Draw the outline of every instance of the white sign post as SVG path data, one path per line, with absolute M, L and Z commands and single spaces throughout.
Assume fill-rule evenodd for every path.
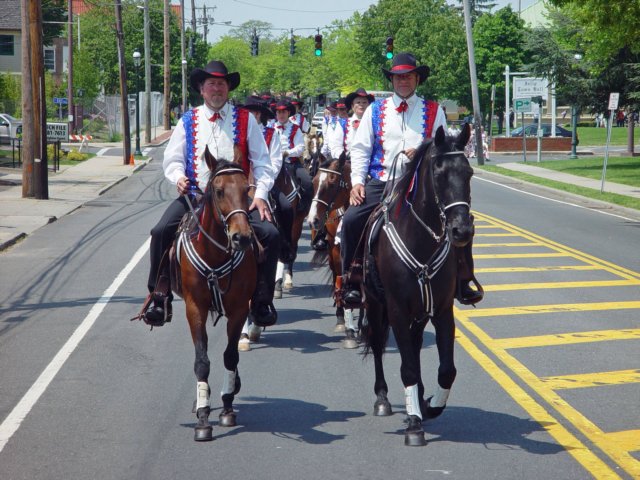
M 604 187 L 606 174 L 606 170 L 608 161 L 609 148 L 611 136 L 612 126 L 614 114 L 618 107 L 620 93 L 610 93 L 608 108 L 610 111 L 610 115 L 607 127 L 607 137 L 605 149 L 605 153 L 601 181 L 601 188 L 600 192 L 603 193 L 604 191 Z

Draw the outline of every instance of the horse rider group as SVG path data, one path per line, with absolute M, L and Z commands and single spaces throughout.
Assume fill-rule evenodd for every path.
M 300 103 L 296 100 L 275 100 L 268 94 L 249 96 L 242 107 L 229 103 L 229 95 L 240 83 L 240 73 L 229 72 L 223 62 L 214 60 L 190 73 L 190 86 L 203 97 L 203 104 L 185 113 L 178 122 L 165 150 L 163 165 L 165 177 L 176 186 L 178 194 L 151 231 L 150 266 L 148 282 L 150 304 L 143 315 L 144 322 L 159 327 L 172 318 L 168 253 L 183 215 L 191 210 L 186 197 L 205 189 L 210 174 L 202 156 L 206 146 L 216 158 L 237 161 L 251 176 L 255 189 L 249 210 L 249 220 L 257 238 L 265 250 L 265 257 L 258 267 L 258 283 L 251 302 L 250 318 L 257 326 L 271 326 L 277 321 L 277 313 L 273 305 L 276 267 L 284 245 L 291 244 L 291 237 L 282 239 L 273 221 L 269 200 L 270 192 L 284 232 L 291 232 L 292 208 L 285 195 L 273 186 L 284 164 L 301 188 L 300 209 L 310 207 L 313 194 L 311 178 L 303 164 L 304 136 L 309 130 L 309 123 L 299 111 Z M 362 255 L 358 246 L 369 215 L 381 202 L 386 182 L 402 174 L 404 165 L 412 159 L 418 146 L 441 126 L 446 129 L 446 116 L 438 103 L 418 97 L 415 89 L 429 77 L 429 67 L 419 66 L 411 53 L 399 53 L 394 57 L 391 69 L 383 69 L 384 76 L 393 84 L 394 95 L 374 102 L 374 97 L 361 88 L 328 106 L 322 127 L 324 141 L 321 153 L 326 157 L 338 158 L 344 151 L 351 160 L 351 183 L 350 206 L 344 215 L 341 230 L 341 251 L 344 276 L 342 297 L 348 307 L 361 307 Z M 473 273 L 473 262 L 470 245 L 455 249 L 458 266 L 458 286 L 456 298 L 463 304 L 474 304 L 482 299 L 482 290 L 470 288 L 469 282 L 478 284 Z

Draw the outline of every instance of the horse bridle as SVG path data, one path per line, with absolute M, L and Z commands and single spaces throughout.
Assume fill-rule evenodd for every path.
M 343 174 L 342 170 L 339 171 L 326 168 L 319 168 L 318 171 L 338 175 L 340 179 L 338 186 L 331 199 L 329 203 L 317 197 L 317 195 L 313 198 L 312 203 L 315 202 L 322 204 L 326 207 L 324 218 L 323 225 L 326 224 L 333 207 L 336 198 L 341 190 L 348 187 L 348 182 L 343 178 Z M 318 194 L 320 189 L 320 185 L 318 188 Z M 344 163 L 341 168 L 344 169 Z
M 185 196 L 191 212 L 193 214 L 197 227 L 204 237 L 218 248 L 226 253 L 229 253 L 231 249 L 231 241 L 228 229 L 228 222 L 229 218 L 236 214 L 243 214 L 249 218 L 249 215 L 247 211 L 243 209 L 234 209 L 225 216 L 222 212 L 216 200 L 214 192 L 210 192 L 212 200 L 216 213 L 222 224 L 224 232 L 227 238 L 227 245 L 225 246 L 218 242 L 205 231 L 201 224 L 190 200 L 188 195 Z M 242 168 L 230 166 L 221 169 L 213 173 L 209 181 L 208 190 L 212 189 L 211 185 L 218 176 L 225 174 L 235 174 L 240 173 L 244 175 L 245 173 Z M 196 192 L 202 193 L 199 189 Z

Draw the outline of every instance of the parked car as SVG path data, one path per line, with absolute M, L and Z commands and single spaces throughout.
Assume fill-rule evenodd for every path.
M 311 124 L 318 129 L 321 129 L 323 120 L 323 112 L 318 112 L 314 114 Z
M 8 114 L 0 113 L 0 143 L 10 143 L 11 139 L 16 137 L 21 130 L 22 124 L 21 120 L 15 118 Z
M 524 127 L 526 136 L 537 136 L 538 124 L 529 124 Z M 556 137 L 572 137 L 572 132 L 560 126 L 556 125 Z M 551 137 L 551 124 L 542 124 L 543 137 Z M 523 128 L 522 126 L 511 130 L 511 136 L 516 136 L 514 137 L 522 136 Z

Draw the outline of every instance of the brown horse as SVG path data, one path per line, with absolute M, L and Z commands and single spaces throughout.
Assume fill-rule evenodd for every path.
M 446 137 L 442 126 L 437 130 L 434 139 L 423 143 L 407 166 L 407 173 L 395 183 L 389 180 L 380 212 L 366 232 L 367 245 L 365 253 L 365 286 L 368 329 L 367 346 L 374 356 L 376 401 L 374 407 L 374 415 L 391 415 L 391 406 L 387 398 L 388 389 L 384 375 L 382 358 L 391 326 L 401 358 L 401 378 L 404 385 L 408 422 L 405 432 L 405 445 L 416 446 L 426 445 L 422 421 L 440 415 L 444 409 L 456 374 L 453 354 L 455 337 L 453 302 L 456 289 L 456 248 L 470 243 L 474 233 L 473 217 L 470 212 L 470 182 L 473 170 L 463 152 L 470 135 L 469 125 L 465 125 L 459 137 Z M 425 326 L 429 320 L 434 326 L 439 359 L 438 382 L 435 394 L 425 401 L 421 375 L 420 354 Z
M 305 157 L 305 166 L 309 171 L 311 177 L 315 177 L 319 166 L 325 158 L 321 153 L 322 146 L 324 142 L 320 131 L 316 130 L 314 134 L 309 133 L 306 137 L 306 151 L 307 157 Z
M 337 230 L 343 214 L 349 205 L 349 193 L 351 189 L 351 183 L 350 179 L 351 169 L 350 162 L 346 160 L 344 152 L 338 159 L 330 159 L 325 161 L 319 166 L 318 171 L 313 180 L 315 193 L 307 220 L 314 232 L 325 230 L 327 243 L 329 247 L 326 252 L 318 251 L 314 254 L 312 261 L 315 265 L 323 263 L 326 257 L 332 275 L 333 295 L 335 301 L 337 322 L 334 332 L 346 332 L 345 348 L 355 348 L 359 345 L 356 340 L 356 333 L 359 327 L 354 320 L 353 310 L 344 308 L 341 295 L 342 267 L 340 245 L 336 241 L 338 234 Z M 360 320 L 364 316 L 360 313 Z
M 249 196 L 249 183 L 247 177 L 238 164 L 222 160 L 217 160 L 205 149 L 205 159 L 211 173 L 198 217 L 192 216 L 191 221 L 192 228 L 181 228 L 176 245 L 176 252 L 179 265 L 174 262 L 172 268 L 175 279 L 172 283 L 174 292 L 184 298 L 187 317 L 195 349 L 194 371 L 197 378 L 197 395 L 195 409 L 198 421 L 195 427 L 195 441 L 212 441 L 212 428 L 209 424 L 210 404 L 210 388 L 208 382 L 210 363 L 207 353 L 208 339 L 206 325 L 209 312 L 218 314 L 215 324 L 223 314 L 227 319 L 227 346 L 223 356 L 225 372 L 222 393 L 223 408 L 219 418 L 221 426 L 236 426 L 236 415 L 233 408 L 234 396 L 239 392 L 241 384 L 237 366 L 239 361 L 238 343 L 243 325 L 248 315 L 250 300 L 256 287 L 257 269 L 256 257 L 253 247 L 253 235 L 248 216 Z

